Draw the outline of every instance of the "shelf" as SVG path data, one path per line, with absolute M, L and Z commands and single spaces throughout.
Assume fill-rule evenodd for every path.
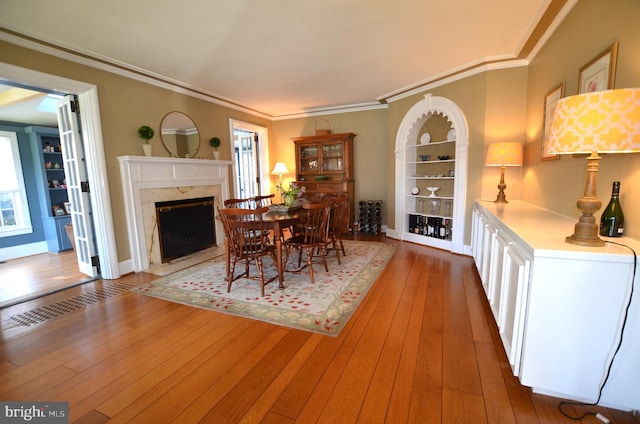
M 450 143 L 454 143 L 457 141 L 455 140 L 444 140 L 442 141 L 433 141 L 429 143 L 425 144 L 417 144 L 407 145 L 407 147 L 423 147 L 441 145 Z

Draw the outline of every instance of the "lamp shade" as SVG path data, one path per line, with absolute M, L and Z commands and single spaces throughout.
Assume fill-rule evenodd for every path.
M 597 153 L 609 153 L 640 152 L 640 88 L 601 91 L 583 94 L 568 97 L 558 100 L 552 120 L 549 138 L 547 142 L 546 151 L 551 154 Z
M 522 152 L 522 143 L 518 142 L 499 142 L 490 144 L 488 148 L 485 164 L 487 166 L 521 166 L 523 161 Z
M 289 172 L 284 162 L 277 162 L 274 167 L 273 172 L 272 170 L 272 175 L 284 175 L 289 174 Z

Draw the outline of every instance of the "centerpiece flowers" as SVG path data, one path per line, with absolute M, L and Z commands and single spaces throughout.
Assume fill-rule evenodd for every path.
M 295 182 L 291 182 L 287 191 L 284 187 L 284 184 L 278 187 L 279 190 L 282 196 L 283 201 L 285 206 L 289 207 L 293 206 L 296 199 L 301 198 L 305 190 L 305 186 L 299 187 Z

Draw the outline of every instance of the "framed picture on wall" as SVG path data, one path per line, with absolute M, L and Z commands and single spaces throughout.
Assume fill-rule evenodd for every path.
M 549 137 L 549 133 L 551 128 L 551 123 L 556 104 L 558 100 L 564 97 L 565 87 L 565 82 L 562 82 L 547 93 L 544 98 L 544 112 L 542 133 L 541 142 L 541 160 L 557 160 L 561 157 L 558 155 L 551 155 L 546 152 L 546 143 Z
M 578 83 L 578 94 L 614 89 L 616 67 L 617 59 L 618 43 L 617 41 L 599 54 L 586 64 L 579 70 Z
M 67 215 L 71 214 L 71 206 L 69 201 L 63 203 L 64 210 Z

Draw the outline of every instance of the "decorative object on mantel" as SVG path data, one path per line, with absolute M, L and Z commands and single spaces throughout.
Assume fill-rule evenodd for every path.
M 139 137 L 146 141 L 145 142 L 142 147 L 144 152 L 145 156 L 152 156 L 152 147 L 150 144 L 150 140 L 154 137 L 155 132 L 152 128 L 146 125 L 144 125 L 138 128 L 138 133 Z
M 523 159 L 522 156 L 522 143 L 518 142 L 499 142 L 490 144 L 487 153 L 485 165 L 488 166 L 500 166 L 501 177 L 499 185 L 497 186 L 499 190 L 495 203 L 508 203 L 504 191 L 507 187 L 504 181 L 505 169 L 506 166 L 522 166 Z
M 321 119 L 317 121 L 316 120 L 315 129 L 316 135 L 318 136 L 331 134 L 331 129 L 329 121 L 325 119 Z M 328 127 L 329 128 L 318 128 L 318 124 L 322 122 L 325 122 Z
M 587 178 L 583 196 L 577 201 L 577 206 L 582 214 L 574 230 L 574 234 L 564 239 L 568 243 L 596 247 L 605 245 L 604 241 L 598 237 L 599 227 L 594 215 L 603 205 L 596 192 L 600 153 L 619 153 L 640 152 L 640 88 L 631 88 L 593 92 L 568 97 L 558 100 L 552 121 L 550 135 L 546 151 L 552 154 L 591 154 L 587 159 Z
M 218 150 L 221 144 L 221 142 L 220 138 L 216 137 L 212 137 L 209 141 L 211 146 L 213 149 L 213 155 L 215 160 L 219 160 L 220 158 L 220 153 Z

